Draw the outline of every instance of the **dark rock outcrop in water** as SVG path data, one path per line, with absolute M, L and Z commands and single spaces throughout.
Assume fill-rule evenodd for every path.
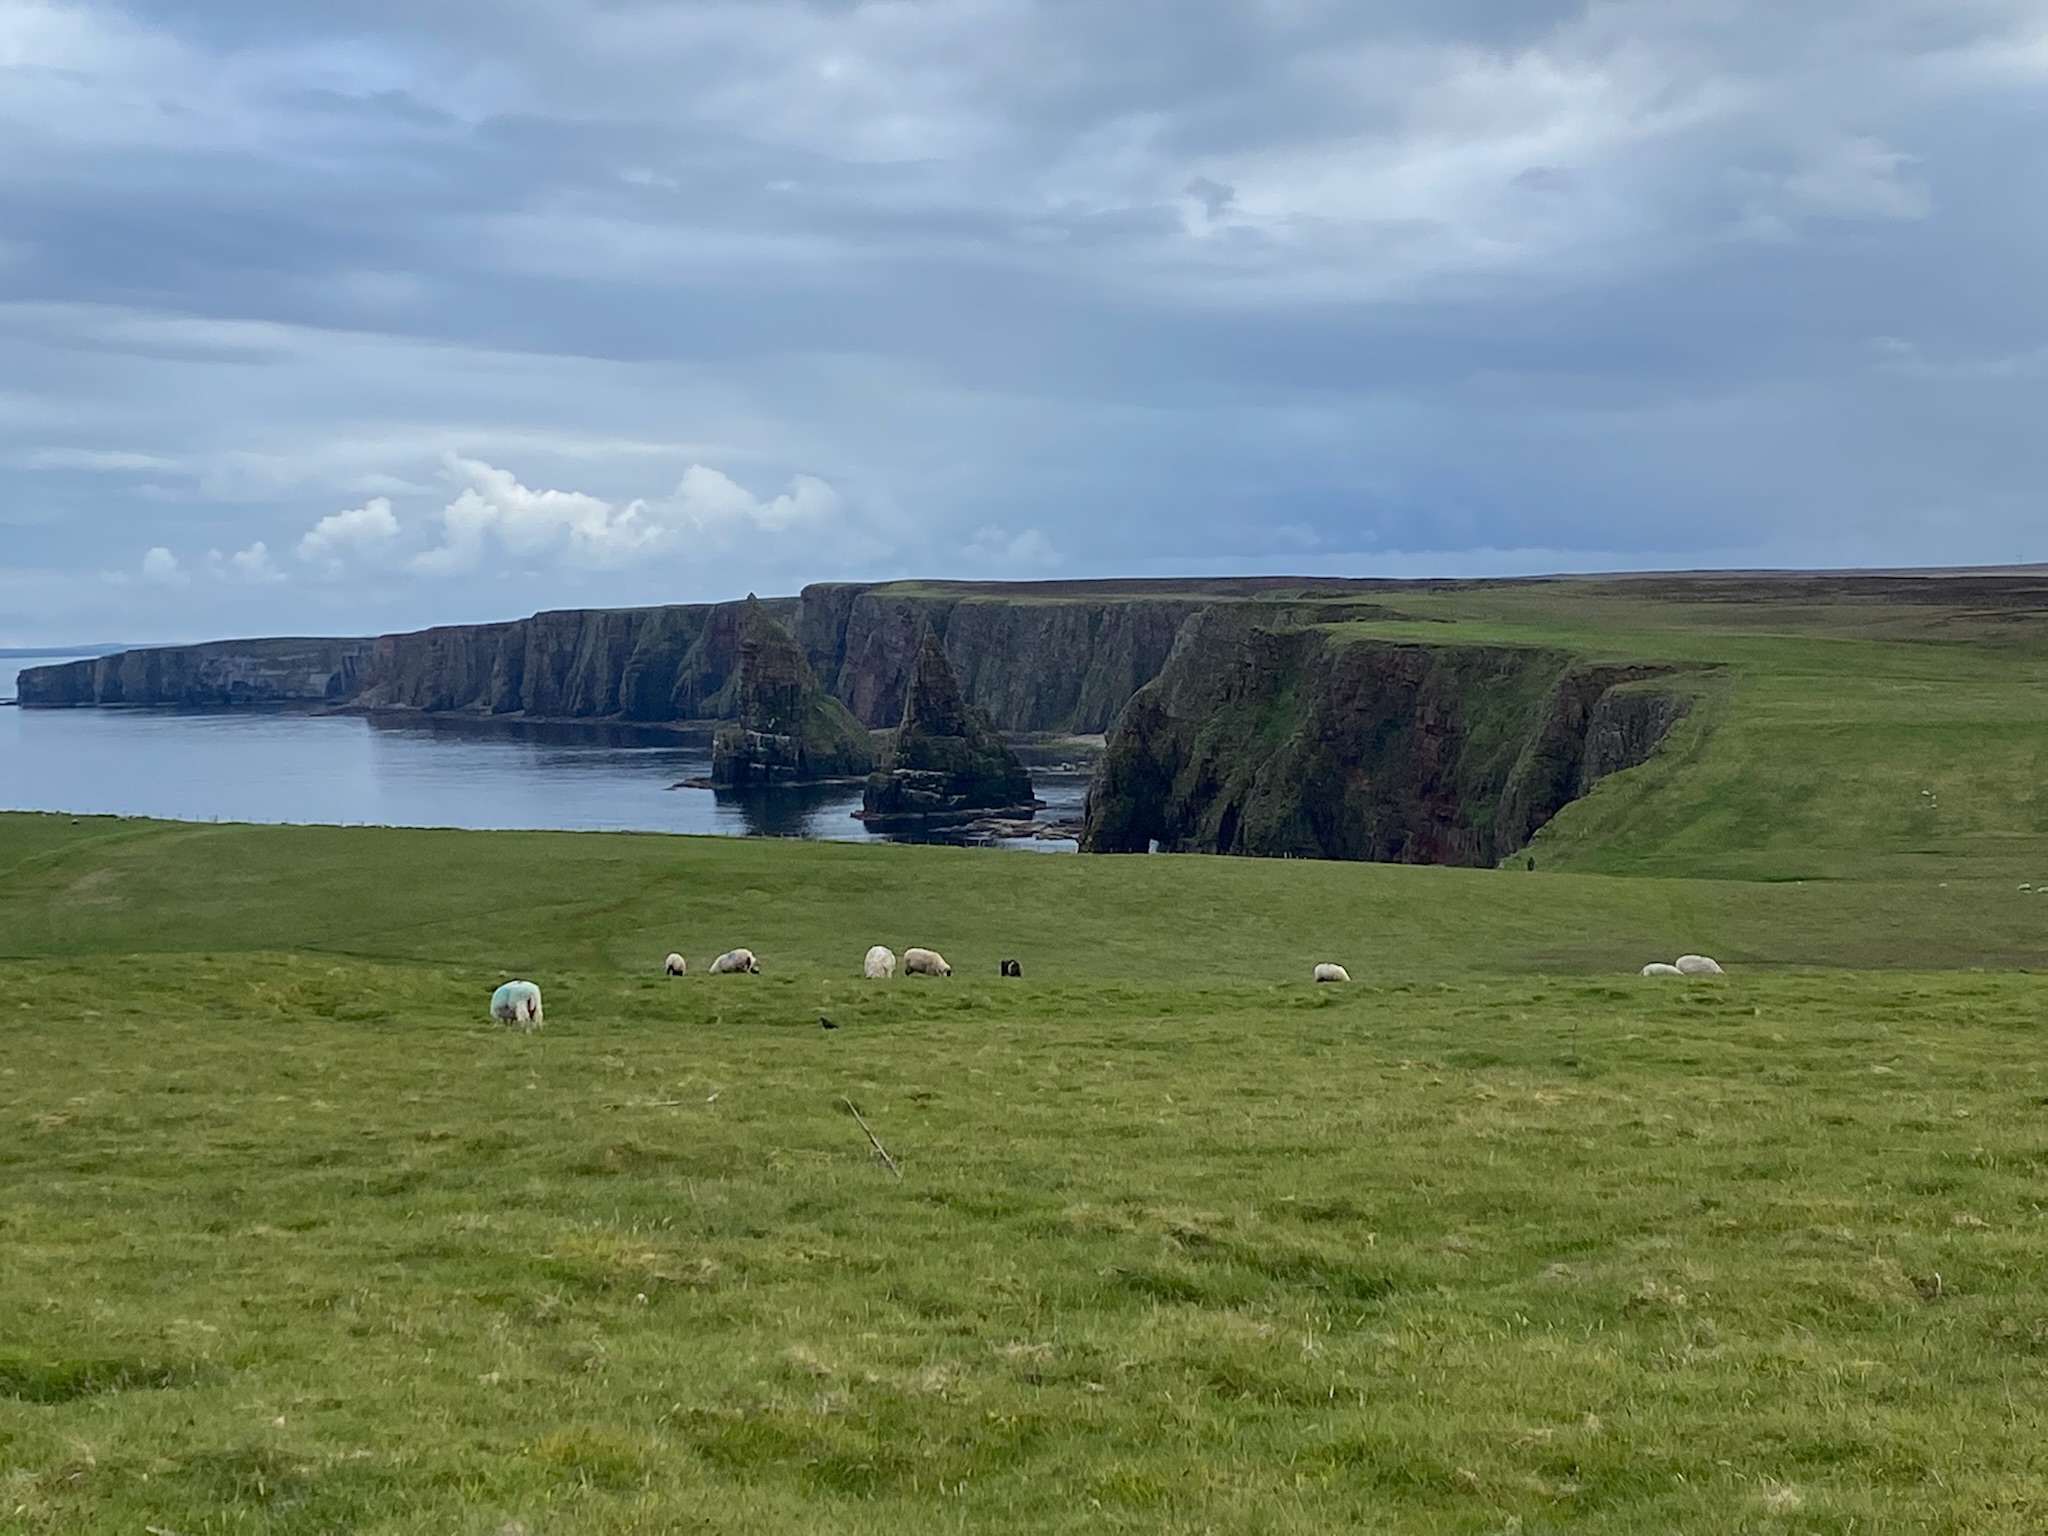
M 208 708 L 345 703 L 355 695 L 371 661 L 373 642 L 362 639 L 278 638 L 132 650 L 55 666 L 25 669 L 18 684 L 20 703 L 29 706 L 108 705 L 126 704 Z
M 1191 624 L 1160 677 L 1137 693 L 1112 732 L 1088 800 L 1081 847 L 1102 852 L 1165 850 L 1489 866 L 1515 849 L 1601 776 L 1644 761 L 1689 705 L 1682 692 L 1649 690 L 1643 680 L 1669 674 L 1659 666 L 1594 666 L 1555 650 L 1337 639 L 1314 628 L 1274 629 L 1219 609 Z
M 927 631 L 917 653 L 898 731 L 894 732 L 883 767 L 868 778 L 860 817 L 869 822 L 952 820 L 995 813 L 1028 816 L 1036 808 L 1028 772 L 982 711 L 967 702 L 944 650 L 934 635 Z
M 745 788 L 855 776 L 867 773 L 875 765 L 871 736 L 839 701 L 823 690 L 795 638 L 751 596 L 743 606 L 736 630 L 738 664 L 727 687 L 706 701 L 707 708 L 732 722 L 719 727 L 714 739 L 711 778 L 719 786 Z

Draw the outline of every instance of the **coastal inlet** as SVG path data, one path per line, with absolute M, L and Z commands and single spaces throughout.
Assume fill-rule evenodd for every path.
M 161 709 L 28 710 L 0 709 L 0 808 L 211 821 L 639 831 L 1012 846 L 1041 851 L 1072 851 L 1099 738 L 1027 738 L 1016 742 L 1042 806 L 1031 820 L 883 829 L 859 821 L 863 780 L 746 790 L 670 787 L 710 774 L 712 734 L 708 727 L 543 722 L 256 709 L 211 712 Z

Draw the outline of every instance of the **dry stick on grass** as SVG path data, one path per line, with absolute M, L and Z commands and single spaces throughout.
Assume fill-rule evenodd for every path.
M 866 1135 L 871 1143 L 875 1153 L 896 1178 L 902 1178 L 901 1169 L 860 1113 L 849 1097 L 842 1097 L 842 1101 Z

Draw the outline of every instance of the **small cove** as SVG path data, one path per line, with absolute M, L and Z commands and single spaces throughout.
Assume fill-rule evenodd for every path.
M 852 816 L 862 797 L 858 783 L 818 785 L 742 795 L 672 786 L 710 771 L 710 729 L 255 710 L 210 712 L 149 709 L 28 709 L 0 708 L 0 808 L 209 821 L 446 826 L 482 829 L 628 830 L 861 841 L 990 841 L 951 832 L 917 835 L 873 833 Z M 1087 781 L 1085 767 L 1031 768 L 1042 821 L 1078 821 Z M 1000 845 L 1049 852 L 1074 851 L 1071 839 L 999 839 Z

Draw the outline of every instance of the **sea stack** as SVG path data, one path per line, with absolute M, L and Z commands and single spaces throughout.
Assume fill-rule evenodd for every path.
M 822 689 L 794 636 L 765 612 L 751 593 L 740 618 L 740 660 L 718 712 L 730 718 L 714 735 L 711 782 L 721 788 L 754 788 L 864 775 L 875 765 L 872 737 L 842 704 Z
M 982 711 L 967 703 L 945 652 L 934 634 L 928 630 L 921 641 L 906 694 L 901 724 L 892 739 L 881 769 L 868 777 L 860 818 L 871 823 L 962 820 L 991 815 L 1029 816 L 1036 808 L 1028 772 Z

